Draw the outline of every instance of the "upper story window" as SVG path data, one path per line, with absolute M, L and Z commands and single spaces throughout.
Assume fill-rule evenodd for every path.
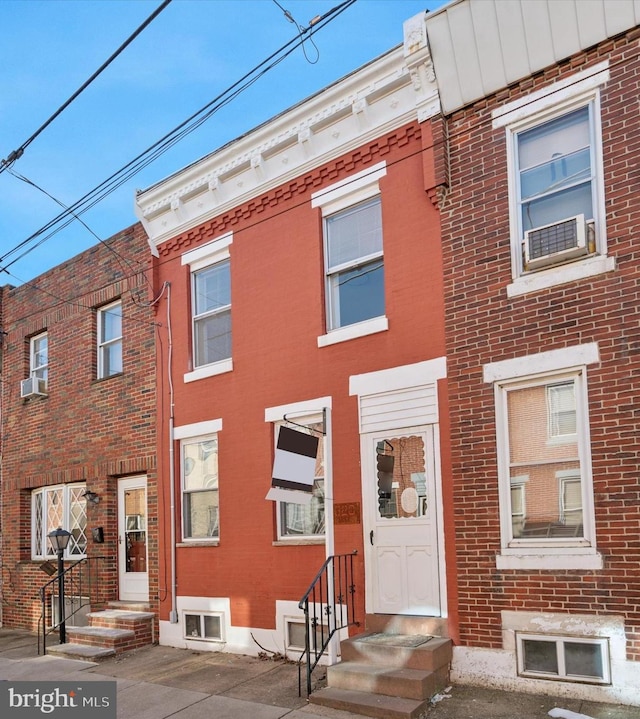
M 98 362 L 97 375 L 99 379 L 122 373 L 123 369 L 122 309 L 122 303 L 118 301 L 99 309 L 97 313 L 98 339 Z
M 193 273 L 193 320 L 194 366 L 199 367 L 231 358 L 231 302 L 230 279 L 230 261 L 227 259 L 212 266 Z
M 606 62 L 504 105 L 493 112 L 493 127 L 506 127 L 513 282 L 507 289 L 508 296 L 518 295 L 615 269 L 613 259 L 607 257 L 600 109 L 600 88 L 610 79 Z
M 34 395 L 46 395 L 48 388 L 48 334 L 45 332 L 31 338 L 29 345 L 29 374 L 27 378 L 21 382 L 21 397 L 25 398 Z
M 378 197 L 325 218 L 328 329 L 333 330 L 384 315 L 385 311 L 381 207 L 380 198 Z
M 184 381 L 188 382 L 232 370 L 231 289 L 230 254 L 229 249 L 233 239 L 230 233 L 218 239 L 189 251 L 182 256 L 182 265 L 189 265 L 191 277 L 192 364 L 192 370 L 184 375 Z
M 326 334 L 318 338 L 318 345 L 323 346 L 386 330 L 388 323 L 385 312 L 384 267 L 381 193 L 378 181 L 386 175 L 386 164 L 382 162 L 317 192 L 312 195 L 312 206 L 321 208 L 324 227 L 324 256 L 326 287 Z
M 52 558 L 58 556 L 51 546 L 48 534 L 60 527 L 70 532 L 71 536 L 65 554 L 68 559 L 81 557 L 86 554 L 87 542 L 87 531 L 86 500 L 84 496 L 86 484 L 48 486 L 34 491 L 31 498 L 32 504 L 32 535 L 31 539 L 32 555 L 33 559 Z
M 558 561 L 566 568 L 580 568 L 581 559 L 588 555 L 595 557 L 595 530 L 586 375 L 586 367 L 577 365 L 581 361 L 595 361 L 598 345 L 586 345 L 575 349 L 560 350 L 485 366 L 485 379 L 495 379 L 497 441 L 502 543 L 502 553 L 497 562 L 500 568 L 525 568 L 553 568 Z

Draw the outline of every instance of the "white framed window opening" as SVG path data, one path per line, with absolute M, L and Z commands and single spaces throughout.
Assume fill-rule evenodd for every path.
M 222 632 L 222 613 L 206 613 L 183 611 L 183 621 L 184 635 L 185 639 L 205 641 L 220 641 L 223 639 Z
M 194 367 L 200 367 L 231 359 L 231 297 L 230 274 L 230 259 L 227 258 L 210 266 L 192 272 L 193 342 Z
M 384 262 L 383 255 L 381 199 L 377 196 L 324 218 L 325 234 L 325 253 L 327 288 L 327 317 L 328 329 L 333 330 L 385 315 L 384 277 Z
M 592 478 L 588 450 L 589 443 L 587 402 L 584 371 L 577 370 L 563 374 L 530 378 L 495 385 L 499 427 L 500 477 L 501 482 L 503 545 L 507 548 L 523 550 L 529 548 L 575 548 L 592 546 L 595 538 L 591 535 L 593 504 Z
M 122 322 L 122 304 L 120 300 L 100 308 L 97 312 L 98 340 L 98 368 L 97 373 L 98 379 L 106 378 L 123 372 L 123 345 Z
M 182 498 L 182 528 L 184 540 L 219 539 L 219 505 L 218 444 L 217 434 L 206 436 L 182 440 L 180 445 Z
M 531 273 L 557 265 L 584 259 L 597 254 L 605 254 L 603 181 L 599 94 L 595 92 L 588 97 L 536 115 L 510 127 L 510 159 L 512 209 L 512 225 L 514 229 L 514 276 Z
M 519 676 L 541 679 L 560 680 L 588 683 L 611 684 L 611 677 L 609 643 L 607 638 L 538 635 L 517 632 L 516 639 L 518 671 Z
M 309 433 L 319 437 L 318 450 L 315 467 L 314 481 L 311 502 L 305 505 L 287 502 L 277 502 L 277 522 L 278 538 L 284 540 L 298 539 L 299 540 L 324 538 L 325 530 L 324 456 L 323 422 L 321 416 L 306 418 L 296 417 L 296 425 L 290 427 L 297 431 Z M 289 426 L 285 421 L 274 425 L 274 436 L 276 447 L 278 439 L 278 433 L 281 426 Z
M 48 534 L 59 528 L 66 529 L 71 535 L 64 555 L 64 559 L 79 558 L 86 555 L 87 541 L 87 523 L 85 491 L 87 484 L 74 484 L 45 487 L 33 491 L 31 497 L 32 525 L 32 559 L 56 558 L 57 554 L 51 546 Z
M 46 332 L 35 336 L 30 339 L 30 365 L 29 376 L 32 378 L 38 378 L 45 381 L 45 388 L 48 382 L 48 335 Z

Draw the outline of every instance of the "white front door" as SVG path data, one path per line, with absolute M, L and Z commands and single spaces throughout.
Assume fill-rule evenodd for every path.
M 149 597 L 147 564 L 148 560 L 147 537 L 147 517 L 146 476 L 118 480 L 118 555 L 119 577 L 119 598 L 123 600 L 147 602 Z
M 362 435 L 363 494 L 365 507 L 365 565 L 367 580 L 367 611 L 375 613 L 429 616 L 441 616 L 438 538 L 438 503 L 436 495 L 434 431 L 432 426 Z

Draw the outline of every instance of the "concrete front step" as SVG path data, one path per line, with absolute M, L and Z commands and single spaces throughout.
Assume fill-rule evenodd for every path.
M 107 603 L 108 609 L 116 609 L 128 611 L 151 612 L 152 608 L 148 602 L 142 602 L 119 600 L 114 600 Z
M 393 634 L 418 635 L 418 634 L 442 637 L 448 637 L 448 624 L 446 619 L 435 617 L 431 617 L 408 615 L 395 615 L 367 614 L 365 617 L 365 631 L 370 632 L 377 632 Z
M 70 628 L 66 632 L 70 643 L 111 649 L 118 653 L 127 649 L 135 640 L 136 636 L 134 631 L 130 629 L 118 629 L 106 627 L 94 626 Z
M 448 665 L 434 671 L 429 671 L 402 667 L 396 668 L 357 662 L 343 662 L 327 667 L 327 682 L 329 687 L 418 700 L 428 699 L 448 685 Z
M 429 700 L 418 700 L 399 697 L 393 697 L 346 689 L 330 687 L 326 687 L 311 694 L 309 698 L 310 703 L 381 719 L 419 719 L 427 710 L 430 704 Z
M 450 639 L 438 637 L 433 637 L 415 646 L 407 646 L 414 637 L 418 641 L 417 635 L 405 635 L 393 634 L 380 636 L 380 643 L 371 640 L 378 633 L 368 633 L 357 635 L 341 642 L 341 654 L 342 662 L 352 662 L 365 663 L 390 667 L 416 669 L 428 671 L 434 671 L 444 667 L 448 667 L 452 657 L 452 643 Z
M 57 656 L 57 657 L 96 662 L 112 657 L 116 655 L 115 649 L 89 645 L 72 643 L 64 643 L 66 644 L 48 645 L 46 651 L 47 655 Z

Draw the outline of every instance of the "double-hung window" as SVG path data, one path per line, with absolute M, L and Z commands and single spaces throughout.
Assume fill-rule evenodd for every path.
M 372 199 L 325 218 L 325 231 L 327 275 L 327 308 L 329 329 L 333 330 L 384 315 L 385 311 L 381 208 L 380 197 Z
M 184 540 L 209 539 L 219 538 L 218 448 L 217 434 L 201 437 L 185 439 L 181 443 L 182 504 L 183 536 Z
M 325 533 L 324 464 L 324 445 L 322 437 L 323 425 L 321 418 L 307 418 L 302 420 L 296 418 L 296 431 L 305 432 L 300 425 L 306 427 L 308 433 L 320 437 L 316 459 L 314 480 L 311 500 L 309 504 L 302 504 L 286 502 L 278 502 L 278 535 L 280 539 L 308 539 L 323 538 Z M 278 433 L 281 425 L 275 425 L 275 438 L 277 446 Z
M 38 378 L 44 381 L 45 389 L 48 381 L 48 333 L 43 333 L 30 338 L 30 378 Z
M 607 271 L 615 267 L 613 260 L 606 258 L 606 238 L 600 106 L 600 88 L 610 79 L 606 62 L 497 108 L 493 113 L 493 127 L 506 127 L 509 186 L 513 284 L 507 288 L 508 295 L 516 295 Z
M 387 330 L 388 322 L 385 313 L 384 268 L 382 206 L 380 180 L 386 173 L 386 164 L 382 162 L 312 194 L 312 206 L 321 209 L 323 219 L 326 322 L 326 334 L 317 338 L 319 347 Z
M 229 249 L 233 235 L 229 234 L 187 252 L 182 257 L 182 265 L 189 265 L 191 280 L 191 315 L 192 353 L 192 370 L 183 377 L 188 382 L 232 370 L 231 286 L 230 257 Z
M 33 559 L 52 558 L 57 556 L 51 545 L 47 535 L 58 528 L 66 529 L 71 535 L 65 554 L 65 558 L 77 558 L 86 555 L 87 537 L 86 500 L 84 496 L 86 484 L 74 484 L 46 487 L 33 491 L 31 496 L 32 508 L 32 555 Z
M 497 443 L 501 514 L 502 553 L 497 562 L 503 568 L 554 568 L 580 568 L 580 562 L 595 556 L 595 531 L 586 376 L 586 367 L 577 362 L 593 362 L 598 355 L 597 345 L 584 345 L 485 366 L 485 380 L 495 380 Z
M 118 301 L 97 310 L 98 346 L 98 362 L 97 375 L 100 380 L 123 372 L 123 348 L 122 325 L 122 301 Z

